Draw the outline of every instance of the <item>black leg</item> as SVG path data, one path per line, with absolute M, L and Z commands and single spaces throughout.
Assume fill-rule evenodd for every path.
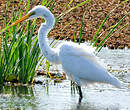
M 82 92 L 82 91 L 80 86 L 78 86 L 79 92 L 79 102 L 80 104 L 83 97 Z

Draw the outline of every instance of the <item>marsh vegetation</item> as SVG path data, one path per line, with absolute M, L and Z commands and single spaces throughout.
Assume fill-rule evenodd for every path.
M 108 0 L 104 1 L 100 0 L 92 1 L 94 0 L 81 0 L 80 2 L 77 0 L 71 0 L 65 1 L 57 0 L 42 0 L 44 1 L 30 0 L 26 1 L 22 0 L 14 0 L 6 1 L 1 0 L 0 3 L 1 12 L 0 31 L 0 85 L 1 83 L 0 90 L 0 109 L 26 109 L 39 108 L 43 105 L 43 108 L 50 108 L 56 109 L 64 105 L 68 109 L 77 109 L 74 105 L 76 103 L 75 99 L 76 95 L 75 93 L 76 87 L 72 88 L 72 83 L 67 80 L 61 67 L 52 66 L 45 58 L 41 52 L 38 43 L 37 31 L 40 25 L 44 20 L 40 19 L 36 19 L 33 21 L 26 21 L 15 26 L 11 27 L 9 25 L 17 20 L 27 13 L 30 9 L 36 5 L 41 4 L 49 8 L 55 16 L 56 20 L 54 29 L 50 32 L 48 37 L 53 39 L 49 40 L 51 46 L 54 48 L 61 42 L 64 42 L 64 40 L 70 40 L 74 42 L 81 43 L 85 42 L 85 45 L 90 45 L 96 48 L 94 53 L 106 62 L 108 70 L 119 78 L 124 82 L 128 89 L 119 90 L 119 93 L 117 93 L 118 89 L 111 87 L 109 92 L 108 86 L 104 87 L 103 85 L 99 86 L 99 91 L 94 86 L 89 88 L 88 93 L 90 95 L 94 94 L 92 98 L 89 97 L 90 100 L 87 102 L 85 99 L 83 106 L 81 106 L 81 110 L 86 108 L 85 103 L 88 103 L 88 110 L 93 108 L 93 109 L 97 110 L 97 108 L 102 109 L 106 109 L 110 107 L 116 108 L 130 109 L 130 107 L 127 102 L 129 102 L 130 97 L 129 93 L 130 77 L 130 52 L 128 48 L 130 48 L 129 25 L 129 14 L 130 14 L 128 6 L 129 4 L 129 0 L 113 1 Z M 112 97 L 114 97 L 114 92 L 118 95 L 124 94 L 121 98 L 122 100 L 126 100 L 126 104 L 122 101 L 114 101 L 114 105 L 108 101 L 109 104 L 105 103 L 106 108 L 98 105 L 100 104 L 104 105 L 100 100 L 95 101 L 94 96 L 96 97 L 96 92 L 99 98 L 107 93 Z M 57 107 L 54 100 L 58 97 L 61 92 L 62 97 L 60 97 L 64 99 Z M 41 98 L 44 103 L 38 101 L 42 95 L 46 99 Z M 116 100 L 119 98 L 117 96 L 113 99 L 106 97 L 111 100 Z M 40 71 L 40 76 L 37 75 L 37 71 Z M 106 48 L 116 49 L 118 50 L 110 50 Z M 18 102 L 19 99 L 21 102 L 21 106 Z M 61 90 L 58 88 L 63 88 Z M 42 79 L 38 77 L 42 77 Z M 68 102 L 64 101 L 68 100 Z M 55 105 L 53 108 L 53 104 Z

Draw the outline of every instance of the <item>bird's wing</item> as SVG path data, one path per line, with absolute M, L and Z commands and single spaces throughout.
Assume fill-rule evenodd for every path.
M 88 80 L 98 81 L 102 81 L 107 78 L 109 78 L 110 75 L 108 74 L 107 73 L 106 69 L 102 67 L 98 61 L 97 60 L 94 54 L 90 52 L 84 48 L 82 48 L 79 46 L 75 47 L 77 46 L 65 45 L 63 45 L 60 51 L 60 54 L 59 55 L 62 63 L 63 69 L 67 72 L 65 73 L 69 73 L 75 77 L 76 76 L 83 79 Z
M 73 44 L 69 43 L 71 44 L 66 44 L 62 45 L 62 49 L 60 50 L 62 51 L 64 55 L 70 56 L 83 57 L 84 57 L 89 60 L 94 61 L 96 63 L 97 63 L 96 56 L 94 54 L 95 49 L 93 47 L 89 46 L 87 46 L 75 44 L 71 43 Z

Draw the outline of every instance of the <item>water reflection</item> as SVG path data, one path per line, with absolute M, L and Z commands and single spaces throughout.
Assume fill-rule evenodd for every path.
M 33 87 L 31 86 L 13 86 L 7 85 L 9 86 L 0 86 L 0 110 L 4 110 L 8 109 L 8 110 L 12 109 L 10 110 L 15 109 L 20 110 L 27 109 L 36 108 L 36 103 L 34 103 L 35 101 L 35 99 L 33 91 Z
M 41 86 L 37 84 L 33 86 L 0 86 L 0 110 L 130 110 L 130 88 L 125 89 L 118 89 L 113 87 L 109 85 L 100 84 L 100 85 L 87 86 L 87 88 L 82 88 L 83 90 L 83 95 L 84 97 L 81 104 L 78 104 L 78 100 L 79 96 L 77 93 L 76 87 L 72 85 L 71 85 L 70 81 L 67 80 L 57 84 L 51 83 L 50 80 L 41 77 L 42 82 L 43 82 Z M 116 50 L 109 50 L 105 48 L 100 52 L 99 57 L 105 61 L 105 64 L 110 65 L 108 66 L 112 67 L 110 72 L 113 74 L 125 83 L 125 85 L 130 85 L 130 50 L 122 50 L 124 51 Z M 59 69 L 57 70 L 61 70 L 61 67 L 57 67 Z M 53 69 L 56 68 L 56 67 L 52 67 Z
M 91 87 L 83 88 L 83 95 L 84 97 L 81 103 L 79 105 L 78 100 L 79 96 L 77 93 L 76 88 L 72 87 L 70 81 L 66 80 L 61 83 L 53 84 L 55 83 L 49 83 L 47 86 L 43 85 L 39 85 L 37 84 L 33 86 L 0 86 L 0 110 L 108 110 L 119 110 L 122 108 L 125 110 L 126 110 L 130 109 L 130 104 L 129 106 L 130 99 L 130 95 L 128 90 L 124 89 L 118 89 L 111 86 L 106 86 L 108 85 L 103 86 L 99 85 Z
M 33 90 L 32 86 L 13 86 L 8 85 L 4 86 L 0 86 L 0 94 L 4 94 L 2 93 L 7 94 L 11 94 L 9 95 L 13 96 L 17 95 L 19 97 L 25 95 L 23 96 L 28 96 L 29 95 L 34 96 L 33 91 Z

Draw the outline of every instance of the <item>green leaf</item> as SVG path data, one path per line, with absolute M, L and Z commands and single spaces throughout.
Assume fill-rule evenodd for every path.
M 118 26 L 119 26 L 124 19 L 130 14 L 130 12 L 128 12 L 117 24 L 113 27 L 105 37 L 100 43 L 97 47 L 96 50 L 100 49 L 99 48 L 105 41 L 111 34 L 112 36 L 113 31 L 114 32 L 117 27 Z

